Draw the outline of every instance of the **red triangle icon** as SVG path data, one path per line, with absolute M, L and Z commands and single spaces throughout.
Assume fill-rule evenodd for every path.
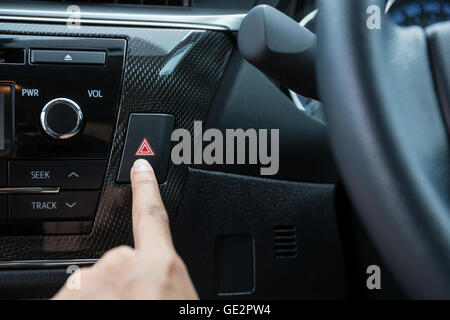
M 156 155 L 154 151 L 152 149 L 149 143 L 146 138 L 144 138 L 141 143 L 136 153 L 135 152 L 135 156 L 154 156 Z

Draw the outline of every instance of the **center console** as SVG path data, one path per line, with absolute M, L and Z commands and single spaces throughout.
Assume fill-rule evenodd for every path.
M 117 119 L 126 46 L 126 40 L 122 39 L 31 36 L 13 36 L 1 35 L 0 43 L 0 234 L 39 234 L 86 233 L 90 232 L 95 215 L 104 179 Z

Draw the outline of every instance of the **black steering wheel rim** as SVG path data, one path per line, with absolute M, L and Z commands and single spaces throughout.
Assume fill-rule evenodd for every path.
M 318 33 L 318 54 L 317 69 L 320 95 L 325 107 L 332 148 L 343 179 L 360 218 L 377 248 L 408 295 L 414 298 L 450 298 L 450 147 L 447 130 L 441 107 L 447 108 L 444 90 L 448 90 L 448 83 L 436 85 L 430 50 L 430 35 L 443 30 L 440 36 L 447 37 L 450 29 L 447 22 L 440 29 L 429 32 L 419 27 L 401 27 L 394 25 L 384 11 L 386 0 L 319 0 Z M 371 14 L 370 6 L 376 6 L 381 9 L 381 29 L 368 28 L 367 21 Z M 446 53 L 437 51 L 438 57 Z M 440 86 L 441 94 L 435 89 Z M 435 50 L 449 50 L 441 47 Z

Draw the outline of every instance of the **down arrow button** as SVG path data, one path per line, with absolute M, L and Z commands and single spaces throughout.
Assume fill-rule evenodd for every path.
M 58 194 L 37 194 L 11 195 L 9 199 L 10 213 L 10 219 L 15 220 L 40 221 L 45 220 L 49 221 L 66 220 L 71 220 L 75 221 L 92 219 L 95 215 L 97 207 L 100 191 L 63 191 Z
M 72 208 L 77 205 L 77 202 L 70 203 L 66 202 L 65 204 L 67 207 Z

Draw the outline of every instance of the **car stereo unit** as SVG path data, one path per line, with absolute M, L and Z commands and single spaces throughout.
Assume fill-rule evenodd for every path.
M 0 234 L 86 233 L 90 231 L 102 188 L 118 113 L 126 45 L 126 39 L 84 38 L 2 35 L 0 39 Z

